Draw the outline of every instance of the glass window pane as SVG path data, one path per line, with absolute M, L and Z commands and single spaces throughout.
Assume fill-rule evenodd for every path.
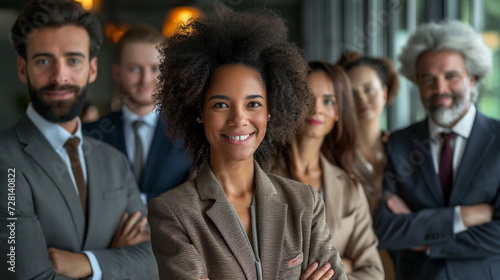
M 479 109 L 485 114 L 494 118 L 500 119 L 500 83 L 497 76 L 500 74 L 500 54 L 499 50 L 500 24 L 500 7 L 497 0 L 485 0 L 485 6 L 483 20 L 484 31 L 482 33 L 486 43 L 493 50 L 493 67 L 492 72 L 485 80 L 479 89 L 480 92 L 478 104 Z

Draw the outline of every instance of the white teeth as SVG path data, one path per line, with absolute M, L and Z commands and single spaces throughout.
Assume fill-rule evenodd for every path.
M 251 134 L 246 134 L 248 135 L 236 136 L 231 136 L 225 135 L 231 139 L 238 141 L 243 141 L 247 139 L 250 135 Z

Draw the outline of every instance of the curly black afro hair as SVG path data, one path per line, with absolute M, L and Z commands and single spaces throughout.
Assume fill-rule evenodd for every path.
M 196 121 L 201 112 L 206 91 L 214 71 L 223 65 L 236 64 L 251 67 L 260 73 L 265 84 L 268 101 L 268 111 L 273 116 L 267 127 L 267 133 L 253 157 L 264 168 L 277 149 L 289 142 L 301 128 L 304 118 L 309 115 L 314 105 L 314 97 L 308 88 L 306 79 L 309 69 L 302 52 L 296 45 L 287 41 L 287 29 L 283 20 L 272 11 L 266 10 L 239 13 L 219 4 L 213 16 L 199 19 L 193 19 L 182 27 L 160 47 L 161 71 L 156 98 L 161 117 L 167 124 L 167 134 L 174 140 L 184 138 L 184 146 L 187 154 L 193 158 L 193 164 L 198 167 L 209 157 L 209 143 L 205 135 L 204 126 Z

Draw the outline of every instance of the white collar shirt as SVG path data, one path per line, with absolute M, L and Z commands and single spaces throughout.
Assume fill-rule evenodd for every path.
M 440 153 L 444 142 L 439 134 L 453 132 L 457 134 L 454 140 L 451 141 L 451 145 L 453 149 L 453 161 L 452 165 L 453 169 L 453 179 L 455 178 L 469 138 L 472 130 L 476 114 L 476 109 L 474 104 L 471 105 L 468 111 L 451 129 L 442 127 L 437 124 L 429 117 L 428 120 L 429 134 L 432 140 L 431 143 L 431 149 L 432 157 L 436 174 L 438 174 Z
M 122 107 L 125 140 L 127 155 L 129 160 L 132 165 L 134 161 L 135 149 L 135 139 L 134 132 L 132 124 L 137 120 L 141 120 L 145 123 L 138 129 L 139 138 L 140 137 L 143 149 L 143 156 L 142 161 L 144 166 L 146 165 L 147 159 L 151 146 L 155 131 L 158 118 L 156 111 L 154 110 L 147 114 L 141 117 L 133 113 L 125 106 Z

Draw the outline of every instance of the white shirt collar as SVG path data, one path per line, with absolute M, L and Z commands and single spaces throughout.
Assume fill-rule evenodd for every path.
M 123 117 L 125 122 L 129 124 L 131 124 L 135 121 L 140 119 L 140 120 L 144 121 L 145 124 L 150 127 L 154 127 L 156 126 L 157 118 L 157 114 L 156 110 L 153 110 L 147 114 L 141 117 L 130 111 L 126 106 L 122 106 Z
M 61 126 L 59 124 L 50 122 L 43 118 L 39 113 L 34 110 L 31 103 L 30 103 L 26 111 L 28 117 L 40 131 L 45 137 L 49 142 L 52 147 L 56 150 L 63 147 L 67 140 L 73 137 L 76 137 L 80 139 L 79 147 L 81 147 L 83 142 L 81 127 L 81 120 L 77 116 L 78 126 L 77 131 L 73 135 Z
M 464 116 L 450 129 L 442 127 L 436 123 L 429 117 L 428 120 L 429 134 L 433 139 L 437 139 L 438 135 L 442 132 L 453 132 L 462 137 L 466 139 L 470 137 L 471 130 L 472 130 L 476 114 L 476 108 L 474 104 L 471 104 L 470 108 Z

